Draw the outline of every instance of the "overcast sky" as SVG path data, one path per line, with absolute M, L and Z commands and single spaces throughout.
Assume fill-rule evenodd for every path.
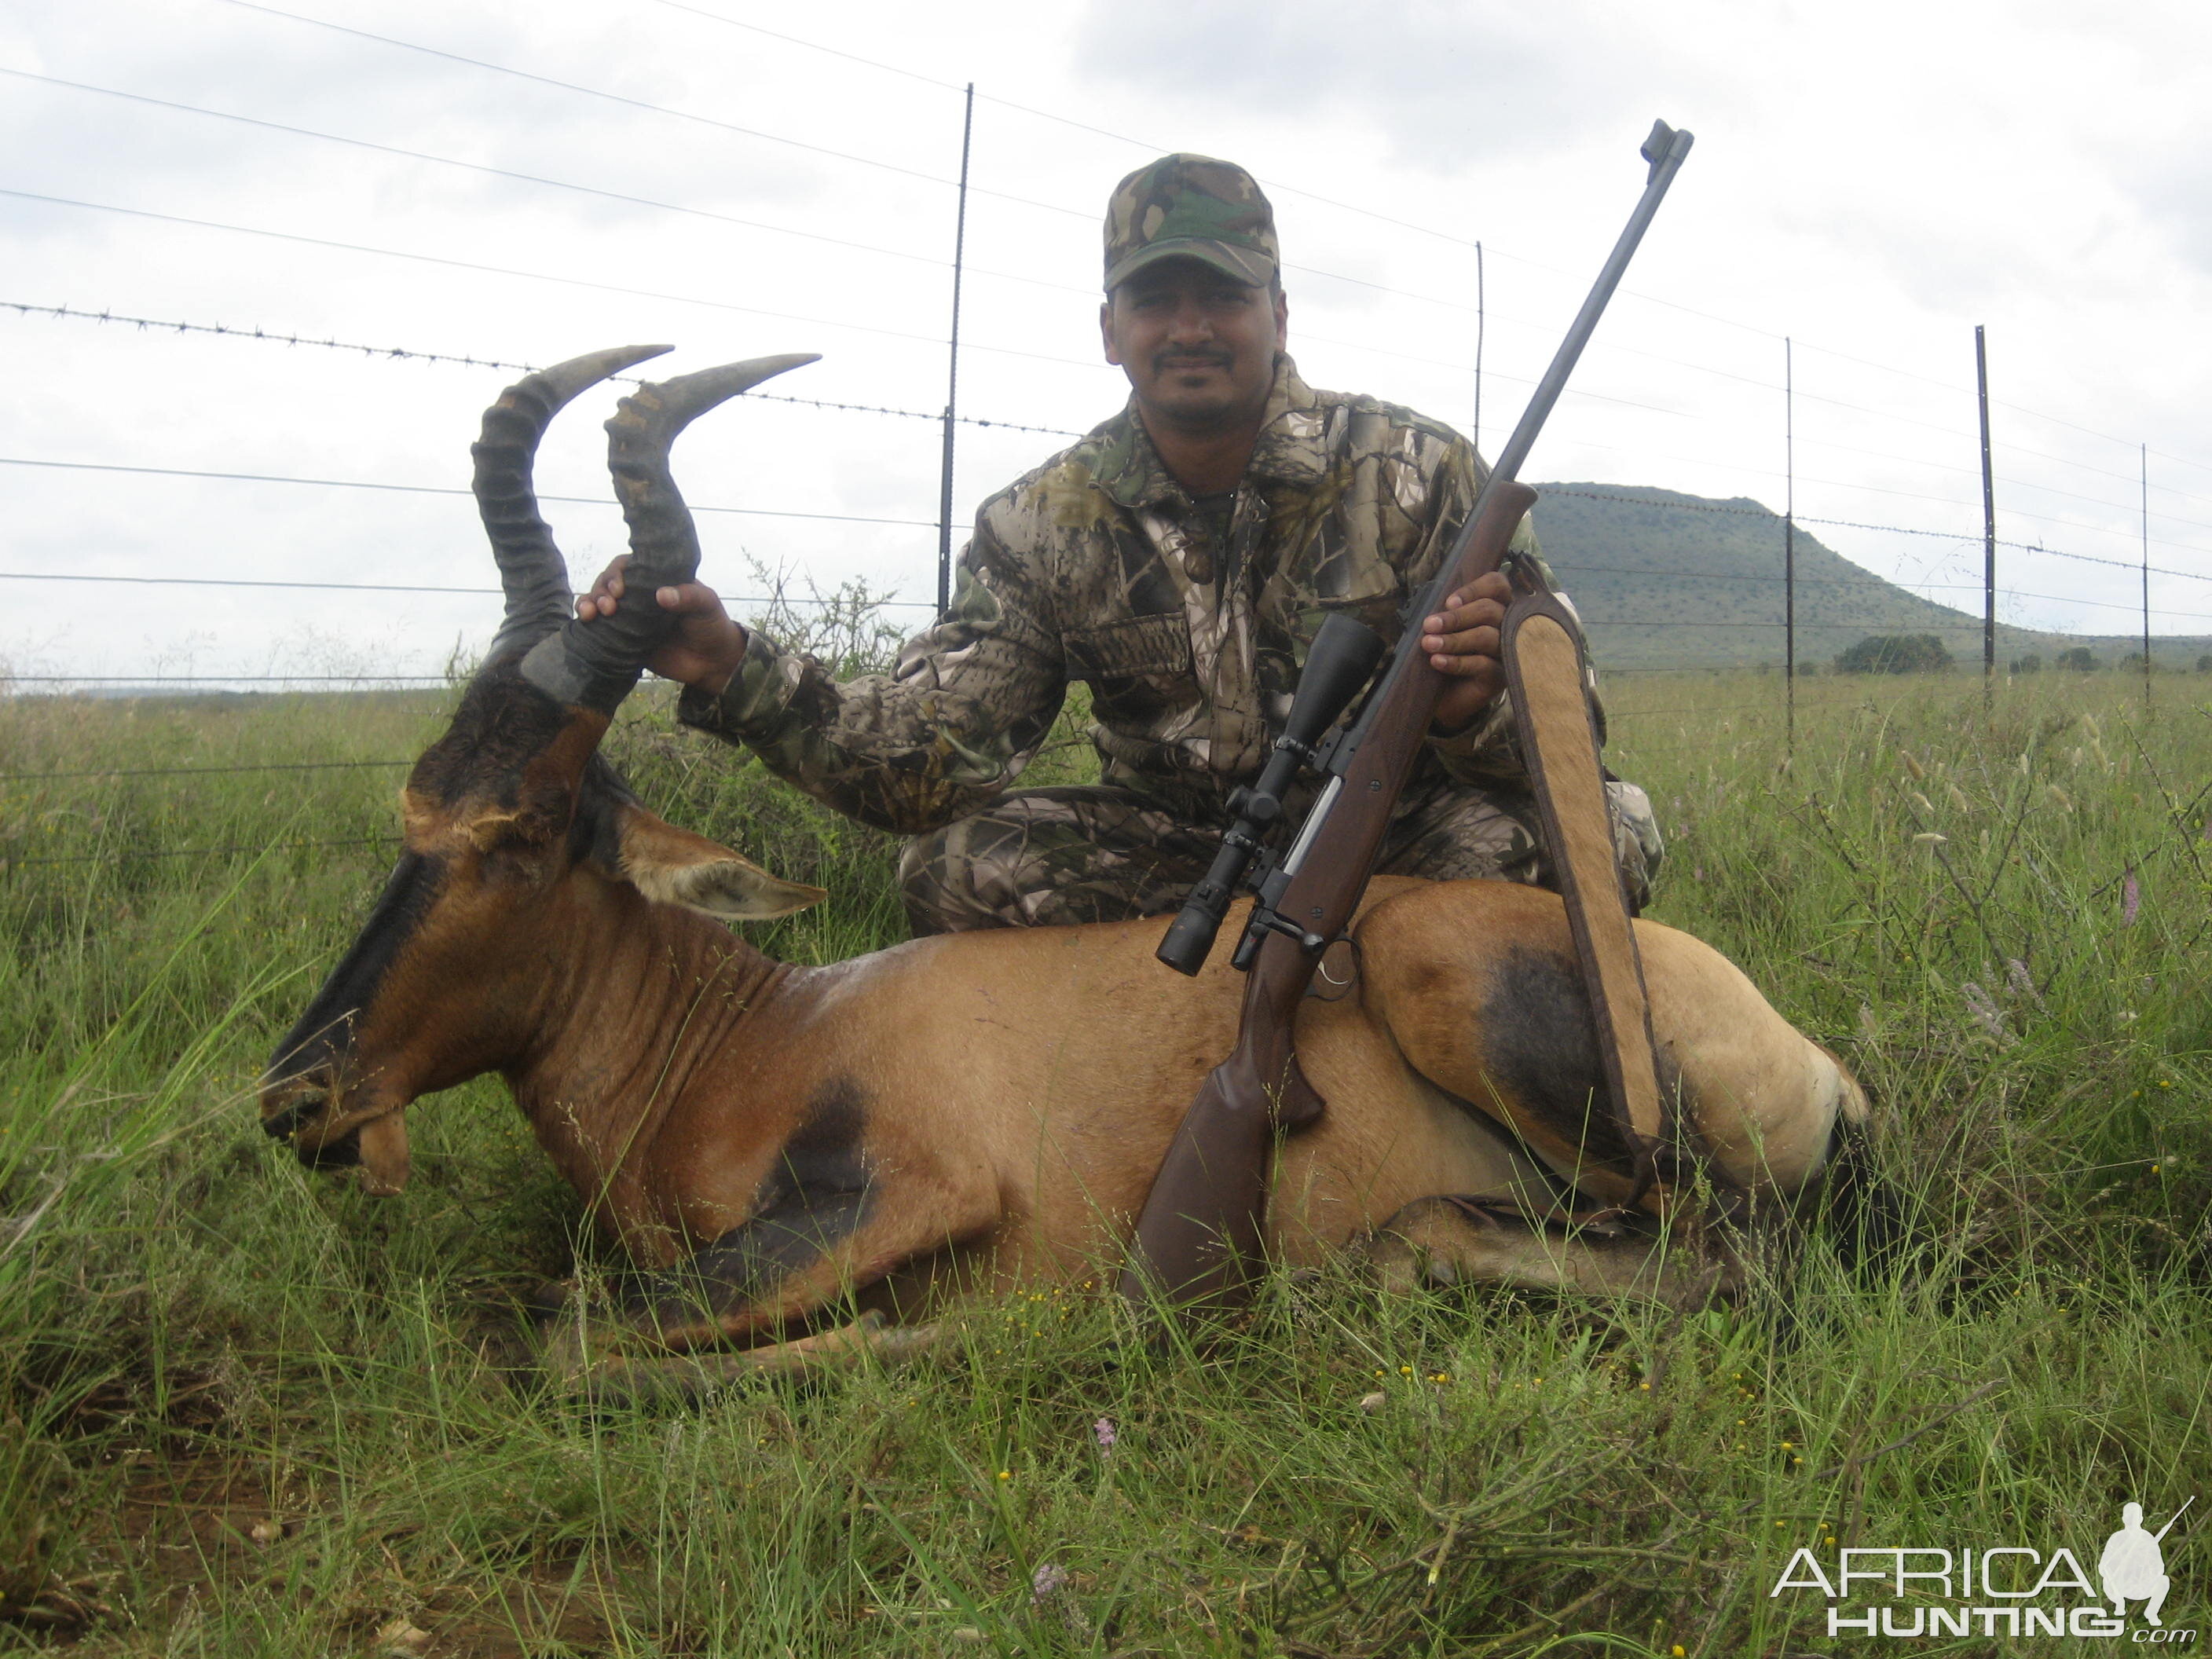
M 1077 432 L 1114 412 L 1125 389 L 1097 355 L 1098 216 L 1116 179 L 1168 148 L 1236 158 L 1271 189 L 1286 257 L 1293 350 L 1309 380 L 1398 399 L 1465 428 L 1474 419 L 1478 240 L 1487 298 L 1480 436 L 1495 449 L 1642 186 L 1637 148 L 1655 116 L 1694 131 L 1698 145 L 1526 474 L 1784 502 L 1784 337 L 1793 337 L 1798 514 L 1936 533 L 1814 526 L 1840 552 L 1939 599 L 1978 608 L 1982 550 L 1972 328 L 1988 326 L 2000 538 L 2110 560 L 2140 557 L 2139 445 L 2148 445 L 2150 563 L 2212 574 L 2212 25 L 2202 6 L 2012 4 L 1343 4 L 1338 0 L 1150 0 L 801 8 L 720 0 L 287 0 L 283 11 L 234 0 L 15 0 L 0 10 L 0 229 L 9 250 L 0 300 L 536 364 L 629 340 L 672 342 L 670 371 L 792 349 L 824 355 L 768 391 L 931 414 L 943 407 L 963 84 L 976 83 L 959 407 L 975 417 Z M 5 465 L 0 657 L 21 675 L 426 671 L 489 636 L 497 605 L 487 598 L 23 581 L 27 572 L 482 586 L 492 573 L 466 496 Z M 460 489 L 478 412 L 511 374 L 0 310 L 0 453 L 13 459 Z M 678 475 L 702 515 L 708 580 L 746 594 L 748 556 L 831 585 L 856 574 L 921 602 L 933 592 L 940 436 L 929 421 L 748 399 L 696 427 L 678 449 Z M 2005 619 L 2100 633 L 2134 628 L 2135 572 L 2004 549 Z M 599 428 L 612 397 L 574 410 L 547 441 L 540 488 L 587 501 L 549 507 L 580 580 L 621 546 Z M 1066 441 L 1048 433 L 961 428 L 954 518 Z M 2154 576 L 2157 632 L 2212 632 L 2212 582 Z

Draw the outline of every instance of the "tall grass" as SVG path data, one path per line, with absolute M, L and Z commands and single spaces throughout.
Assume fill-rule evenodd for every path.
M 1829 1650 L 1817 1596 L 1767 1593 L 1793 1550 L 1863 1544 L 2066 1543 L 2087 1559 L 2130 1498 L 2163 1515 L 2210 1469 L 2212 1033 L 2203 989 L 2212 717 L 2176 675 L 2146 717 L 2138 682 L 2057 675 L 2001 690 L 1987 718 L 1972 681 L 1813 682 L 1789 752 L 1772 678 L 1641 679 L 1615 701 L 1613 765 L 1650 789 L 1672 842 L 1656 914 L 1733 955 L 1788 1015 L 1849 1060 L 1880 1101 L 1878 1158 L 1929 1227 L 1916 1273 L 1859 1278 L 1816 1244 L 1789 1295 L 1692 1316 L 1467 1291 L 1383 1299 L 1349 1272 L 1272 1286 L 1254 1322 L 1211 1354 L 1131 1346 L 1104 1298 L 1044 1292 L 978 1310 L 941 1361 L 735 1389 L 690 1409 L 591 1409 L 550 1395 L 514 1363 L 521 1296 L 573 1259 L 605 1260 L 496 1086 L 474 1084 L 416 1109 L 414 1183 L 395 1200 L 305 1170 L 258 1133 L 250 1097 L 258 1065 L 364 915 L 388 858 L 396 770 L 209 773 L 0 782 L 0 1650 L 70 1641 L 112 1655 L 492 1655 L 1773 1653 Z M 444 699 L 336 696 L 161 702 L 0 702 L 0 773 L 280 764 L 410 756 L 439 727 Z M 641 706 L 617 732 L 615 756 L 653 805 L 835 896 L 762 939 L 794 959 L 830 960 L 898 936 L 890 850 Z M 2212 1563 L 2184 1526 L 2167 1541 L 2172 1624 L 2202 1624 Z

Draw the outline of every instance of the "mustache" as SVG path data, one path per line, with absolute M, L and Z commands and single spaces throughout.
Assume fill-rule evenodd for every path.
M 1155 372 L 1162 372 L 1171 367 L 1191 367 L 1206 366 L 1226 368 L 1233 362 L 1233 354 L 1216 349 L 1170 349 L 1156 353 L 1152 362 Z

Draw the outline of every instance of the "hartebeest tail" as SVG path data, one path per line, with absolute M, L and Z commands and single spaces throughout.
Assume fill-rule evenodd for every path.
M 909 1321 L 953 1290 L 1091 1273 L 1122 1241 L 1186 1103 L 1233 1035 L 1240 980 L 1224 960 L 1189 981 L 1154 961 L 1157 923 L 1011 930 L 927 939 L 820 969 L 775 963 L 732 932 L 731 922 L 785 915 L 824 896 L 647 812 L 598 751 L 611 717 L 661 635 L 654 589 L 691 579 L 700 550 L 666 456 L 688 420 L 802 357 L 766 359 L 642 388 L 610 422 L 611 464 L 632 531 L 633 562 L 617 616 L 584 623 L 569 615 L 567 574 L 529 486 L 532 454 L 553 412 L 589 385 L 658 349 L 627 348 L 564 364 L 512 387 L 486 416 L 477 483 L 508 604 L 491 656 L 402 792 L 404 850 L 366 927 L 276 1054 L 263 1093 L 264 1121 L 310 1163 L 359 1161 L 373 1189 L 396 1193 L 408 1176 L 404 1112 L 414 1099 L 490 1071 L 503 1076 L 547 1154 L 643 1270 L 626 1304 L 634 1332 L 680 1347 L 792 1331 L 841 1306 Z M 1499 883 L 1379 883 L 1352 927 L 1358 975 L 1340 1000 L 1302 1005 L 1297 1049 L 1329 1109 L 1281 1149 L 1265 1246 L 1295 1262 L 1395 1224 L 1404 1253 L 1464 1277 L 1689 1297 L 1711 1284 L 1638 1234 L 1569 1237 L 1437 1198 L 1515 1199 L 1526 1212 L 1570 1202 L 1580 1173 L 1618 1157 L 1590 1103 L 1601 1082 L 1566 921 L 1555 895 Z M 1857 1088 L 1831 1056 L 1792 1030 L 1726 959 L 1685 934 L 1639 922 L 1657 1041 L 1687 1137 L 1754 1198 L 1789 1200 L 1817 1178 L 1839 1122 L 1864 1115 Z

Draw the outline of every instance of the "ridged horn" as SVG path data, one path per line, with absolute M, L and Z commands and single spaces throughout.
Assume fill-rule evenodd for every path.
M 692 580 L 701 559 L 695 525 L 669 469 L 669 452 L 676 437 L 697 416 L 777 374 L 817 360 L 819 354 L 793 354 L 750 360 L 644 386 L 622 401 L 609 423 L 611 472 L 629 527 L 632 561 L 615 617 L 565 623 L 559 634 L 534 646 L 521 666 L 523 675 L 556 699 L 611 714 L 642 672 L 643 661 L 666 632 L 669 618 L 657 604 L 656 589 Z
M 483 415 L 479 441 L 471 447 L 474 493 L 501 575 L 505 598 L 505 614 L 486 661 L 520 653 L 562 626 L 571 615 L 571 595 L 567 566 L 538 507 L 532 477 L 536 449 L 555 415 L 581 392 L 621 370 L 672 349 L 668 345 L 634 345 L 589 353 L 532 374 L 505 390 Z

